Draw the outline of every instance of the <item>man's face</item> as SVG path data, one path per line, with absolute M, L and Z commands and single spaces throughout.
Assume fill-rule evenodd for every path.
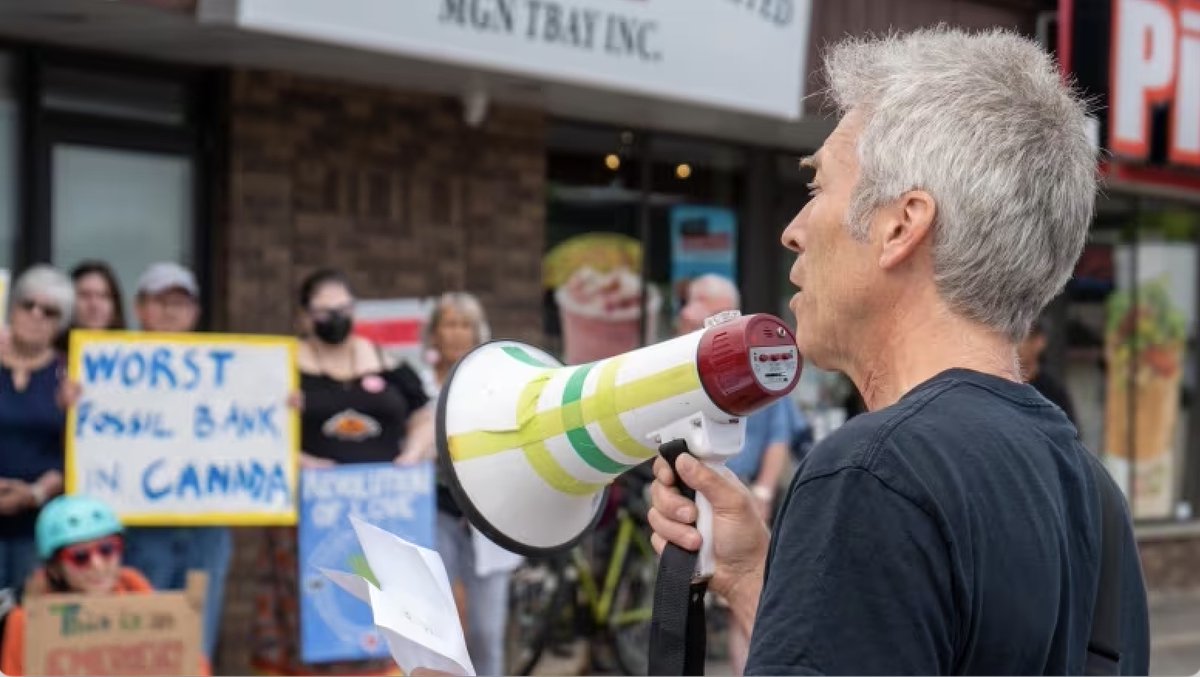
M 784 246 L 798 254 L 788 277 L 798 291 L 788 303 L 795 316 L 797 344 L 804 356 L 819 366 L 833 367 L 845 348 L 868 339 L 856 328 L 877 302 L 873 290 L 880 275 L 877 249 L 870 234 L 864 241 L 854 238 L 847 221 L 850 204 L 859 175 L 857 144 L 862 125 L 859 115 L 853 111 L 843 119 L 818 152 L 804 163 L 815 171 L 810 187 L 811 199 L 784 231 L 781 238 Z
M 680 311 L 677 323 L 677 331 L 679 335 L 684 335 L 703 328 L 704 322 L 708 317 L 724 311 L 737 309 L 732 299 L 725 295 L 719 294 L 699 284 L 690 284 L 685 303 Z
M 194 330 L 199 316 L 199 308 L 195 299 L 186 290 L 175 288 L 153 295 L 145 295 L 138 297 L 137 310 L 140 325 L 144 331 L 170 332 L 189 332 Z

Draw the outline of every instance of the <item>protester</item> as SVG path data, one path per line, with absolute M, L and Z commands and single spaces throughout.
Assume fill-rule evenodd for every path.
M 113 330 L 126 328 L 126 321 L 120 287 L 116 274 L 108 263 L 97 260 L 86 260 L 75 266 L 71 273 L 75 291 L 75 304 L 71 327 L 92 330 Z
M 31 576 L 26 589 L 26 599 L 45 595 L 71 593 L 90 595 L 117 594 L 144 594 L 153 592 L 153 587 L 137 569 L 122 566 L 122 554 L 124 549 L 123 528 L 115 513 L 103 502 L 81 496 L 64 496 L 55 499 L 46 505 L 36 521 L 36 549 L 43 566 Z M 7 675 L 25 675 L 25 615 L 20 607 L 11 610 L 3 620 L 3 639 L 0 645 L 0 672 Z M 199 674 L 209 675 L 207 661 L 203 661 Z
M 842 120 L 807 166 L 815 170 L 811 199 L 783 233 L 782 242 L 798 255 L 790 273 L 798 348 L 816 366 L 849 374 L 869 408 L 813 448 L 796 474 L 771 535 L 763 526 L 749 491 L 685 454 L 676 464 L 680 478 L 712 502 L 715 566 L 710 589 L 729 598 L 736 629 L 751 638 L 747 674 L 1078 674 L 1105 655 L 1088 647 L 1099 594 L 1119 603 L 1119 671 L 1146 675 L 1149 649 L 1145 590 L 1127 509 L 1121 514 L 1114 587 L 1101 588 L 1101 491 L 1117 491 L 1064 414 L 1022 381 L 1015 350 L 1035 317 L 1068 281 L 1087 235 L 1096 193 L 1095 157 L 1085 105 L 1068 90 L 1054 62 L 1029 40 L 1004 30 L 974 35 L 947 28 L 840 43 L 826 56 L 825 72 Z M 674 472 L 659 458 L 650 517 L 656 546 L 700 547 L 695 505 L 674 490 Z
M 62 388 L 63 364 L 52 343 L 71 313 L 74 295 L 69 279 L 52 267 L 39 265 L 29 269 L 17 279 L 13 287 L 8 322 L 11 331 L 10 344 L 0 355 L 0 589 L 20 587 L 36 563 L 33 540 L 35 520 L 40 506 L 62 491 L 64 456 L 63 437 L 65 420 L 59 394 Z
M 1018 346 L 1018 355 L 1024 379 L 1044 397 L 1061 409 L 1072 423 L 1076 423 L 1074 406 L 1069 393 L 1062 384 L 1043 368 L 1043 356 L 1047 343 L 1043 321 L 1039 318 L 1033 324 L 1028 334 Z
M 393 365 L 374 344 L 353 334 L 355 298 L 346 275 L 334 270 L 321 270 L 304 279 L 299 292 L 301 342 L 298 359 L 302 393 L 301 462 L 305 468 L 327 468 L 342 464 L 392 462 L 418 458 L 414 440 L 432 439 L 432 418 L 419 375 L 408 365 Z M 396 665 L 390 660 L 304 664 L 301 657 L 299 614 L 299 569 L 296 528 L 267 529 L 260 558 L 263 564 L 254 645 L 254 666 L 265 674 L 396 674 Z
M 760 517 L 767 522 L 773 513 L 776 494 L 787 467 L 795 427 L 800 427 L 803 417 L 793 399 L 785 397 L 746 418 L 745 440 L 741 452 L 726 461 L 726 466 L 744 483 L 751 488 Z M 708 274 L 696 278 L 689 285 L 677 322 L 678 333 L 684 334 L 703 328 L 705 319 L 721 312 L 740 309 L 740 294 L 734 284 L 726 278 L 715 274 Z M 742 633 L 732 632 L 727 634 L 731 673 L 739 677 L 743 674 L 748 650 L 748 640 Z
M 203 654 L 211 660 L 219 634 L 219 625 L 223 606 L 224 588 L 232 552 L 232 537 L 227 527 L 140 527 L 129 529 L 127 535 L 127 558 L 132 566 L 145 574 L 157 590 L 179 590 L 185 588 L 188 570 L 201 569 L 208 576 L 204 614 Z M 139 279 L 136 291 L 136 312 L 141 329 L 148 332 L 188 333 L 197 330 L 200 313 L 199 288 L 191 271 L 175 263 L 165 262 L 152 264 Z
M 439 482 L 437 494 L 437 546 L 455 590 L 456 603 L 465 628 L 468 649 L 477 672 L 481 676 L 505 675 L 504 637 L 507 620 L 509 584 L 512 572 L 522 560 L 492 542 L 471 526 L 444 483 Z M 435 399 L 454 365 L 469 351 L 490 338 L 490 330 L 482 306 L 474 295 L 462 292 L 442 294 L 426 323 L 424 343 L 431 365 L 425 379 L 430 396 Z M 431 457 L 434 451 L 431 439 L 424 448 Z

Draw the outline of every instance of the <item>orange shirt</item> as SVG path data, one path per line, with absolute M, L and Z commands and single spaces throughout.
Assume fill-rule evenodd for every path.
M 0 644 L 0 672 L 14 676 L 24 675 L 25 617 L 23 610 L 18 607 L 10 612 L 5 625 L 4 635 Z M 120 571 L 114 594 L 135 594 L 154 592 L 153 588 L 143 575 L 135 569 L 126 567 Z M 48 589 L 44 572 L 39 570 L 31 578 L 26 587 L 26 594 L 48 594 Z M 212 674 L 206 661 L 201 667 L 200 675 Z

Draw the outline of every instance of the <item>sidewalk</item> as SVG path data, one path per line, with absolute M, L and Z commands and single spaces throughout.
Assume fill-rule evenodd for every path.
M 1200 590 L 1173 594 L 1157 594 L 1150 599 L 1151 623 L 1151 676 L 1185 676 L 1200 675 Z M 534 675 L 580 675 L 584 669 L 585 655 L 584 643 L 579 642 L 575 654 L 569 657 L 543 659 Z M 728 663 L 723 661 L 708 661 L 705 674 L 713 677 L 730 674 Z

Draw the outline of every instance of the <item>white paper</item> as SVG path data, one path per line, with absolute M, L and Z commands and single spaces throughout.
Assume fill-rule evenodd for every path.
M 388 645 L 395 663 L 408 675 L 418 668 L 444 673 L 474 677 L 475 671 L 466 647 L 465 637 L 455 605 L 450 583 L 440 556 L 436 552 L 423 548 L 352 516 L 352 524 L 371 571 L 379 582 L 379 587 L 357 575 L 322 569 L 324 575 L 351 594 L 370 605 L 375 623 Z

